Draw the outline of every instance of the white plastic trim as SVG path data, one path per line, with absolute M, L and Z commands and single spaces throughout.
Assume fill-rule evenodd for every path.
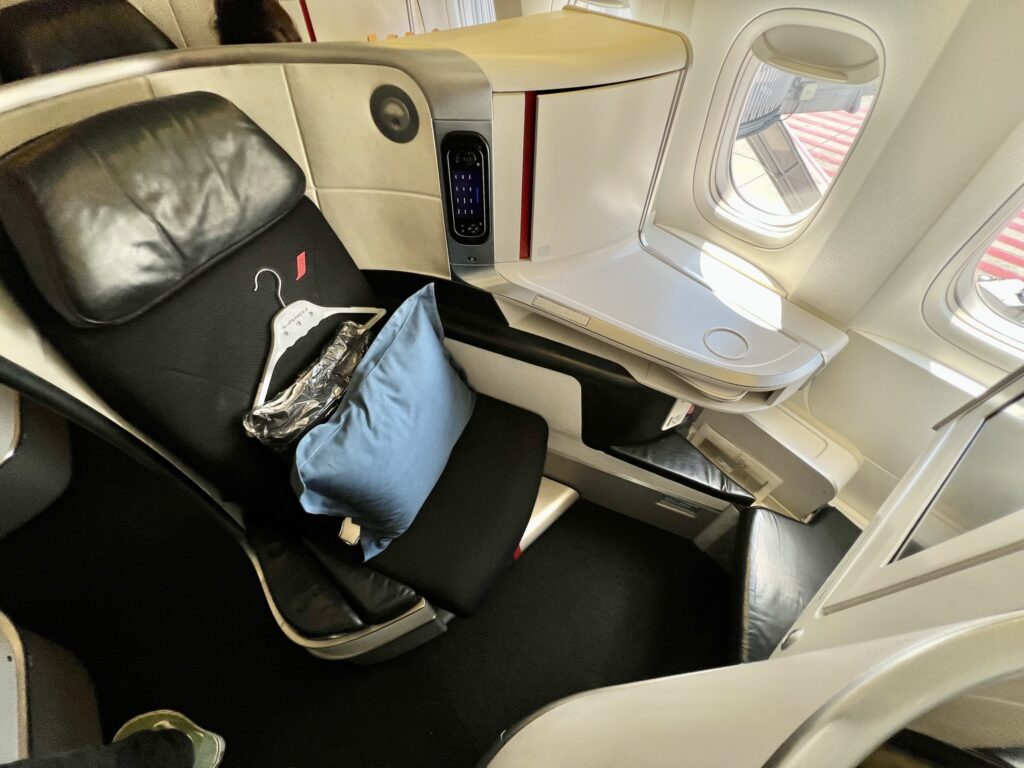
M 942 703 L 984 684 L 1004 679 L 1024 669 L 1024 612 L 991 617 L 946 630 L 888 658 L 835 695 L 791 735 L 765 764 L 766 768 L 808 768 L 825 765 L 841 768 L 856 766 L 891 735 Z
M 27 675 L 27 665 L 23 646 L 18 632 L 7 616 L 0 612 L 0 763 L 4 764 L 28 757 L 29 740 L 28 735 Z
M 950 258 L 932 280 L 922 303 L 922 311 L 927 324 L 934 332 L 959 348 L 994 364 L 1006 371 L 1012 370 L 1024 360 L 1024 327 L 1000 315 L 992 309 L 978 296 L 974 281 L 975 270 L 986 249 L 1005 226 L 1007 221 L 1024 203 L 1024 186 L 1022 186 L 998 208 Z

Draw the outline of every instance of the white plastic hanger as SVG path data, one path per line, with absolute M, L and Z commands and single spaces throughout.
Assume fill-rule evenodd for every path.
M 259 291 L 259 277 L 266 272 L 271 274 L 277 279 L 277 298 L 282 308 L 276 313 L 271 322 L 272 336 L 271 348 L 257 390 L 253 408 L 262 405 L 266 400 L 270 384 L 276 365 L 287 350 L 327 318 L 342 314 L 372 314 L 371 319 L 361 326 L 364 332 L 373 327 L 386 313 L 385 309 L 368 307 L 323 307 L 304 300 L 299 300 L 285 305 L 281 294 L 283 281 L 279 273 L 271 268 L 263 268 L 256 272 L 254 279 L 254 292 Z

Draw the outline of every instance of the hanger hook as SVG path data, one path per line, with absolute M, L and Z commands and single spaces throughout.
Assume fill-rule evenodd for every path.
M 258 292 L 259 288 L 259 278 L 264 272 L 269 273 L 275 277 L 277 282 L 277 287 L 276 296 L 282 308 L 286 306 L 282 296 L 282 289 L 283 281 L 280 275 L 276 270 L 269 268 L 262 268 L 254 274 L 254 292 Z

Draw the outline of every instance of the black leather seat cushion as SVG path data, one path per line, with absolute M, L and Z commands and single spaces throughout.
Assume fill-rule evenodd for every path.
M 461 615 L 473 614 L 503 568 L 511 561 L 530 517 L 537 494 L 546 453 L 547 425 L 540 416 L 479 394 L 473 415 L 452 452 L 447 467 L 410 529 L 370 562 L 374 568 L 412 586 L 438 605 Z
M 194 92 L 127 105 L 52 131 L 0 158 L 0 207 L 3 224 L 41 293 L 70 324 L 78 326 L 126 322 L 144 312 L 295 207 L 305 190 L 304 173 L 288 154 L 231 102 L 213 93 Z
M 669 431 L 655 439 L 641 444 L 613 446 L 608 449 L 609 453 L 630 463 L 716 498 L 728 501 L 739 506 L 747 506 L 754 502 L 753 496 L 730 478 L 708 459 L 681 434 L 675 431 Z
M 146 52 L 173 49 L 174 45 L 159 29 L 126 0 L 28 0 L 0 10 L 0 77 L 5 82 L 44 74 L 87 63 Z
M 759 661 L 769 657 L 860 534 L 860 529 L 834 508 L 824 508 L 808 525 L 766 509 L 754 507 L 741 512 L 736 541 L 737 582 L 740 594 L 737 603 L 736 632 L 736 657 L 740 662 Z

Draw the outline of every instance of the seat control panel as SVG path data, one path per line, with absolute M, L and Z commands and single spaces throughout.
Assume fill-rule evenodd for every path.
M 451 236 L 459 243 L 470 244 L 479 244 L 488 240 L 490 225 L 490 201 L 487 145 L 482 137 L 475 133 L 460 132 L 447 135 L 442 145 L 446 183 L 448 217 Z

